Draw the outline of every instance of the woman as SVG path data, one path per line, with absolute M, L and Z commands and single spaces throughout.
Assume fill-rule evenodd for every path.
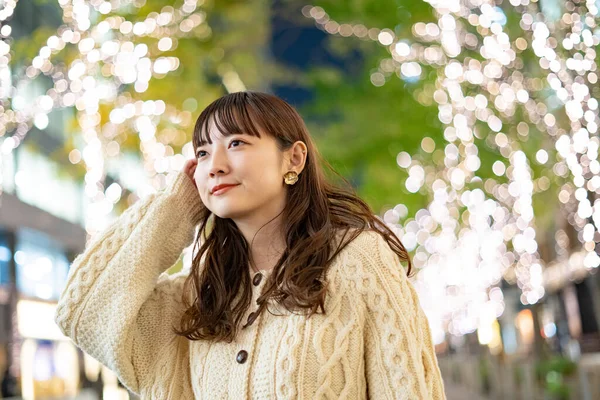
M 147 399 L 338 399 L 444 399 L 443 385 L 427 321 L 401 263 L 411 264 L 407 252 L 398 239 L 353 192 L 328 184 L 318 163 L 318 153 L 300 116 L 289 104 L 274 96 L 253 91 L 228 94 L 209 105 L 200 115 L 194 128 L 193 143 L 196 154 L 164 191 L 138 202 L 124 213 L 75 260 L 56 312 L 56 324 L 80 347 L 116 372 L 125 386 Z M 169 276 L 163 272 L 177 261 L 183 249 L 191 243 L 198 225 L 191 270 Z

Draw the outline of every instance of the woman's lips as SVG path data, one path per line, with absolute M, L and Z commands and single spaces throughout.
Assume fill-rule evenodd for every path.
M 229 190 L 239 185 L 230 185 L 228 186 L 227 186 L 220 188 L 212 193 L 212 195 L 217 196 L 218 196 L 225 193 Z

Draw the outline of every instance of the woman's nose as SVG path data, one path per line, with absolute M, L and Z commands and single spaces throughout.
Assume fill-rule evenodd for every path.
M 226 156 L 223 151 L 215 150 L 211 159 L 211 166 L 209 172 L 209 176 L 213 177 L 220 174 L 224 174 L 229 172 L 229 164 Z

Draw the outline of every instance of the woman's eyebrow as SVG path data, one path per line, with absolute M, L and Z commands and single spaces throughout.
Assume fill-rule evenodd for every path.
M 249 133 L 236 133 L 231 135 L 232 136 L 242 136 L 250 138 L 259 138 L 257 137 L 256 136 Z
M 255 136 L 251 134 L 247 133 L 233 133 L 229 135 L 228 135 L 223 139 L 226 140 L 231 137 L 239 136 L 243 136 L 251 138 L 255 138 Z M 207 140 L 201 139 L 196 149 L 197 149 L 204 146 L 208 144 Z

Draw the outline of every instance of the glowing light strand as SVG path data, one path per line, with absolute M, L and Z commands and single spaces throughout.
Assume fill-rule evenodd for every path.
M 386 213 L 386 219 L 411 250 L 416 247 L 415 264 L 422 269 L 415 286 L 424 294 L 422 301 L 438 339 L 442 338 L 444 329 L 453 334 L 462 334 L 475 330 L 491 307 L 501 314 L 504 306 L 502 296 L 490 296 L 488 288 L 498 284 L 502 276 L 518 284 L 522 291 L 521 301 L 525 304 L 537 302 L 544 294 L 544 266 L 538 252 L 532 203 L 533 193 L 548 189 L 548 178 L 533 180 L 526 154 L 521 150 L 520 140 L 527 137 L 530 127 L 527 122 L 515 123 L 513 117 L 519 107 L 530 122 L 556 144 L 559 159 L 553 168 L 559 177 L 566 177 L 564 165 L 572 173 L 573 181 L 564 185 L 561 203 L 569 202 L 574 192 L 580 190 L 578 212 L 567 214 L 568 221 L 583 231 L 588 253 L 584 267 L 595 268 L 600 262 L 592 241 L 600 226 L 600 200 L 591 202 L 583 191 L 598 193 L 600 182 L 597 159 L 598 139 L 588 134 L 597 132 L 598 102 L 591 95 L 590 87 L 597 82 L 594 47 L 599 43 L 598 31 L 592 32 L 598 12 L 594 1 L 587 1 L 587 14 L 567 13 L 556 23 L 541 22 L 545 16 L 536 12 L 537 4 L 510 0 L 520 14 L 523 36 L 512 40 L 502 28 L 507 19 L 501 9 L 492 2 L 484 1 L 460 4 L 449 1 L 429 1 L 439 19 L 436 23 L 414 23 L 412 38 L 397 38 L 392 30 L 337 23 L 320 7 L 305 6 L 303 13 L 329 34 L 375 41 L 389 49 L 392 58 L 381 61 L 370 80 L 376 87 L 397 76 L 408 81 L 419 79 L 425 66 L 433 68 L 438 74 L 434 86 L 415 94 L 417 100 L 427 105 L 437 103 L 446 141 L 443 165 L 430 165 L 418 155 L 399 155 L 399 164 L 410 172 L 406 184 L 408 191 L 429 190 L 433 201 L 401 227 L 398 212 Z M 548 71 L 546 79 L 564 106 L 570 120 L 570 125 L 563 128 L 547 108 L 554 102 L 538 92 L 544 85 L 538 77 L 527 77 L 519 71 L 524 63 L 517 55 L 529 46 L 540 59 L 540 68 Z M 508 170 L 499 160 L 494 166 L 494 173 L 507 176 L 509 182 L 500 184 L 489 178 L 483 183 L 483 189 L 466 190 L 466 186 L 476 186 L 482 179 L 475 174 L 480 166 L 474 139 L 483 137 L 477 121 L 486 123 L 491 134 L 486 135 L 486 141 L 508 160 Z M 569 31 L 562 44 L 565 51 L 556 52 L 555 33 Z M 463 48 L 480 52 L 485 61 L 460 56 Z M 517 125 L 518 139 L 502 129 Z M 475 27 L 479 36 L 465 30 L 466 24 Z M 478 95 L 467 95 L 475 86 Z

